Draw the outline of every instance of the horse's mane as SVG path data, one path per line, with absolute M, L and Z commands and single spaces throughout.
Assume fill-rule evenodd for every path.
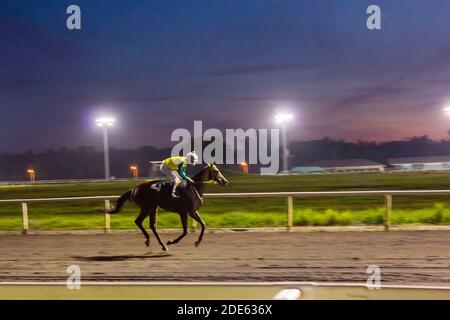
M 210 166 L 206 164 L 206 165 L 203 166 L 202 169 L 201 169 L 192 176 L 192 179 L 197 179 L 201 177 L 201 174 L 203 174 L 203 172 Z

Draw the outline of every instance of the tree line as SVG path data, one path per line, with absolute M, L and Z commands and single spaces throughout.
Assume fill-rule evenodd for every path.
M 309 164 L 319 160 L 358 158 L 363 158 L 386 164 L 388 158 L 395 157 L 427 156 L 432 155 L 450 155 L 450 140 L 431 140 L 426 135 L 397 141 L 389 141 L 380 143 L 359 141 L 355 142 L 349 142 L 342 140 L 335 140 L 326 137 L 322 139 L 309 141 L 294 141 L 289 144 L 290 157 L 289 161 L 290 167 Z M 0 153 L 0 180 L 4 181 L 27 180 L 26 172 L 28 168 L 32 168 L 36 171 L 37 179 L 65 179 L 104 178 L 104 171 L 103 152 L 90 147 L 83 146 L 76 149 L 61 148 L 57 150 L 47 150 L 39 152 L 29 151 L 15 154 L 7 153 Z M 170 156 L 170 148 L 159 149 L 151 146 L 143 146 L 137 149 L 131 150 L 110 149 L 110 158 L 111 175 L 118 178 L 131 176 L 130 165 L 138 165 L 140 176 L 147 176 L 151 168 L 149 161 L 154 160 L 160 160 Z M 257 172 L 256 167 L 250 171 Z

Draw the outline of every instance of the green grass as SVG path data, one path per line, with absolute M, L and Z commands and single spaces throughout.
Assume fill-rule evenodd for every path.
M 232 184 L 225 188 L 215 185 L 208 186 L 208 193 L 220 192 L 307 191 L 423 189 L 450 189 L 450 173 L 410 173 L 382 174 L 378 173 L 358 174 L 275 176 L 241 175 L 237 173 L 227 174 Z M 294 199 L 294 224 L 300 226 L 356 225 L 363 224 L 369 225 L 382 224 L 384 220 L 384 198 L 379 196 L 363 196 L 361 197 L 318 197 L 298 198 Z M 241 199 L 232 198 L 228 199 L 206 199 L 203 207 L 200 212 L 209 227 L 245 227 L 284 226 L 286 222 L 286 199 L 278 198 L 261 198 Z M 96 207 L 104 206 L 102 201 L 71 201 L 52 203 L 29 203 L 29 220 L 30 229 L 94 229 L 103 227 L 103 215 L 95 211 Z M 50 197 L 89 196 L 94 195 L 119 195 L 133 187 L 137 181 L 118 181 L 110 182 L 5 186 L 0 187 L 0 199 Z M 392 224 L 450 224 L 450 197 L 440 196 L 394 196 Z M 0 204 L 0 230 L 18 230 L 21 224 L 21 204 Z M 134 221 L 139 209 L 131 203 L 122 212 L 111 217 L 112 228 L 135 228 Z M 158 227 L 180 227 L 178 215 L 161 210 L 158 215 Z

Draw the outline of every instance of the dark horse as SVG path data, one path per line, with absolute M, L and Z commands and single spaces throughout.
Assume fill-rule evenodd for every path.
M 179 242 L 187 233 L 188 215 L 190 216 L 201 225 L 201 232 L 198 239 L 195 243 L 197 247 L 202 240 L 205 229 L 205 223 L 197 212 L 203 203 L 203 196 L 205 184 L 209 182 L 216 182 L 223 186 L 227 185 L 228 181 L 222 174 L 215 164 L 206 165 L 197 173 L 192 178 L 195 184 L 184 183 L 179 192 L 181 198 L 171 198 L 171 184 L 160 180 L 151 180 L 138 185 L 131 190 L 123 194 L 117 201 L 115 208 L 110 210 L 105 210 L 105 212 L 113 214 L 119 212 L 127 200 L 133 202 L 139 206 L 141 211 L 135 222 L 146 238 L 145 245 L 150 246 L 150 236 L 143 226 L 142 223 L 148 215 L 150 218 L 150 228 L 164 251 L 167 251 L 167 247 L 161 240 L 155 226 L 157 210 L 160 207 L 168 211 L 179 213 L 182 223 L 183 233 L 175 239 L 167 242 L 168 245 L 175 244 Z

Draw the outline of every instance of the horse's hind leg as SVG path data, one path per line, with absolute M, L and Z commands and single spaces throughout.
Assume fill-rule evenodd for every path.
M 150 237 L 148 233 L 143 226 L 142 223 L 145 219 L 147 217 L 148 213 L 146 210 L 141 210 L 140 214 L 139 215 L 136 219 L 135 222 L 138 227 L 142 232 L 146 239 L 145 244 L 148 248 L 150 244 Z
M 198 239 L 195 243 L 196 246 L 198 246 L 201 242 L 202 241 L 205 229 L 206 226 L 203 220 L 200 215 L 199 215 L 197 211 L 195 211 L 189 213 L 191 217 L 201 225 L 201 231 Z
M 162 242 L 158 233 L 155 226 L 156 220 L 156 210 L 150 212 L 150 227 L 158 242 L 161 246 L 163 251 L 168 251 L 168 249 L 164 243 Z
M 181 235 L 175 239 L 171 241 L 168 241 L 167 244 L 169 245 L 178 243 L 181 239 L 185 237 L 187 233 L 187 213 L 183 213 L 181 214 L 180 214 L 182 225 L 183 231 Z

